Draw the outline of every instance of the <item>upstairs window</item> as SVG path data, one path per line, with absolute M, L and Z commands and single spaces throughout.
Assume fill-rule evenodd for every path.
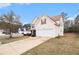
M 41 22 L 41 24 L 46 24 L 46 19 L 42 19 Z

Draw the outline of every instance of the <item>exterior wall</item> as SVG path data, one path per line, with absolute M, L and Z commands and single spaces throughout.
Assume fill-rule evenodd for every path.
M 55 26 L 55 36 L 58 36 L 59 34 L 59 27 L 57 26 Z
M 34 23 L 35 28 L 33 29 L 36 29 L 36 36 L 51 37 L 55 37 L 61 35 L 59 36 L 63 36 L 64 25 L 61 17 L 60 21 L 58 22 L 60 25 L 61 26 L 56 26 L 54 21 L 53 21 L 47 16 L 44 16 L 40 17 L 38 20 L 37 18 L 38 22 L 37 20 L 35 24 Z M 46 24 L 41 24 L 41 19 L 46 19 Z
M 56 33 L 58 32 L 55 31 L 55 27 L 54 22 L 48 17 L 44 16 L 40 18 L 39 21 L 35 26 L 36 32 L 36 36 L 51 37 L 56 37 Z M 41 19 L 46 19 L 46 24 L 41 24 Z
M 63 27 L 60 27 L 59 35 L 62 36 L 64 36 L 64 31 Z
M 45 16 L 41 17 L 39 20 L 38 18 L 39 21 L 36 25 L 35 23 L 35 28 L 36 30 L 45 29 L 54 29 L 55 26 L 53 21 L 49 18 Z M 46 19 L 46 24 L 41 24 L 41 19 Z
M 60 21 L 60 27 L 59 34 L 60 36 L 64 36 L 64 25 L 63 18 L 61 18 Z

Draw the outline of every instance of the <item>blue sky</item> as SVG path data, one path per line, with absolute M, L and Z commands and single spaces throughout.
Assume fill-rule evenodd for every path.
M 38 16 L 45 15 L 53 16 L 58 15 L 62 12 L 64 12 L 68 14 L 68 16 L 72 18 L 76 16 L 75 15 L 79 14 L 79 4 L 73 3 L 27 3 L 25 4 L 21 3 L 23 4 L 19 3 L 21 4 L 17 3 L 18 4 L 12 3 L 13 4 L 7 3 L 9 4 L 0 4 L 0 15 L 1 15 L 8 12 L 8 11 L 13 10 L 19 17 L 20 15 L 20 20 L 23 24 L 30 23 L 31 23 L 34 18 L 34 17 Z

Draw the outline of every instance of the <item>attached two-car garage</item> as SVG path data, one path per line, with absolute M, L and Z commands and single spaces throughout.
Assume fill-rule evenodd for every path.
M 55 37 L 55 31 L 53 30 L 36 30 L 36 36 L 47 37 Z

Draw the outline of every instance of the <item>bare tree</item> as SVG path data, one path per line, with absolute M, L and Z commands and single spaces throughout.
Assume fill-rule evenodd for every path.
M 61 12 L 61 14 L 65 21 L 68 17 L 68 14 L 64 12 Z
M 14 29 L 14 28 L 18 27 L 16 28 L 20 27 L 18 26 L 22 24 L 20 22 L 18 16 L 17 17 L 13 11 L 11 11 L 9 12 L 8 13 L 3 15 L 3 23 L 4 21 L 3 25 L 7 24 L 5 25 L 7 26 L 3 26 L 8 29 L 9 29 L 10 38 L 12 38 L 12 33 Z

